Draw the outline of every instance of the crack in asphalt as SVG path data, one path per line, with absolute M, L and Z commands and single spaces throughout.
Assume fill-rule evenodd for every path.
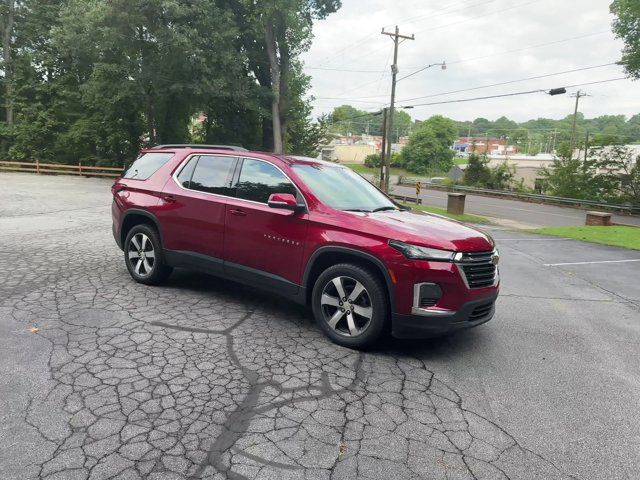
M 0 306 L 12 323 L 40 328 L 37 336 L 48 341 L 48 373 L 51 387 L 28 401 L 22 423 L 41 437 L 30 466 L 25 466 L 24 478 L 60 480 L 111 478 L 276 479 L 484 478 L 572 478 L 551 461 L 527 448 L 493 420 L 466 408 L 456 389 L 437 378 L 424 360 L 388 351 L 363 353 L 335 346 L 309 321 L 309 314 L 262 293 L 202 275 L 177 273 L 165 287 L 148 287 L 132 283 L 99 215 L 85 212 L 92 229 L 84 229 L 82 244 L 73 230 L 62 236 L 31 239 L 28 245 L 17 237 L 10 246 L 13 256 L 1 256 Z

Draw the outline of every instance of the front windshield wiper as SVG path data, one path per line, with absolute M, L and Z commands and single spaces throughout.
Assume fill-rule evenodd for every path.
M 343 209 L 343 211 L 354 212 L 360 212 L 367 213 L 371 213 L 371 210 L 359 209 Z
M 392 210 L 400 210 L 396 207 L 392 206 L 385 206 L 377 208 L 373 210 L 371 211 L 373 212 L 385 211 Z

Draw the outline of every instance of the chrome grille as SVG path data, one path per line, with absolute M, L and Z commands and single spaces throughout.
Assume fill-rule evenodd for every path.
M 496 253 L 495 251 L 485 251 L 481 252 L 466 252 L 462 253 L 461 258 L 458 262 L 461 272 L 464 277 L 469 288 L 484 288 L 494 285 L 497 275 L 497 267 L 493 262 L 493 258 Z

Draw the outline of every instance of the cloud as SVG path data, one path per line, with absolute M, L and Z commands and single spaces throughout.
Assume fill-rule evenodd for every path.
M 311 93 L 318 99 L 314 102 L 314 114 L 332 111 L 333 107 L 347 103 L 365 110 L 376 111 L 389 101 L 392 40 L 380 33 L 383 26 L 390 31 L 397 22 L 403 35 L 415 33 L 415 41 L 405 41 L 400 47 L 398 63 L 401 77 L 429 64 L 446 60 L 448 69 L 430 68 L 398 83 L 397 98 L 401 105 L 403 100 L 619 61 L 622 44 L 611 32 L 610 0 L 464 0 L 445 2 L 438 0 L 396 0 L 395 3 L 381 0 L 343 0 L 343 8 L 314 27 L 315 38 L 311 48 L 304 56 L 306 72 L 313 77 Z M 561 118 L 572 113 L 574 100 L 568 95 L 552 97 L 540 93 L 529 95 L 451 104 L 416 107 L 410 113 L 414 118 L 423 119 L 438 113 L 461 121 L 481 117 L 494 119 L 503 115 L 519 121 L 540 117 Z M 581 100 L 580 110 L 589 118 L 605 114 L 623 114 L 630 116 L 640 112 L 640 82 L 624 80 L 582 87 L 590 96 Z M 459 99 L 586 83 L 625 76 L 622 67 L 616 65 L 472 91 L 432 97 L 410 103 Z

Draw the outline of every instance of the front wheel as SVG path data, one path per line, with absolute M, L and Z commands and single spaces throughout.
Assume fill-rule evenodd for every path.
M 155 229 L 145 224 L 133 226 L 126 237 L 124 250 L 126 266 L 133 279 L 137 282 L 149 285 L 154 285 L 160 283 L 168 278 L 172 271 L 171 267 L 165 264 L 159 237 Z
M 368 269 L 357 265 L 344 263 L 330 267 L 321 274 L 315 283 L 312 294 L 312 306 L 315 318 L 320 327 L 334 342 L 343 346 L 354 348 L 365 348 L 376 342 L 385 330 L 389 314 L 389 305 L 387 293 L 384 283 L 373 273 Z

